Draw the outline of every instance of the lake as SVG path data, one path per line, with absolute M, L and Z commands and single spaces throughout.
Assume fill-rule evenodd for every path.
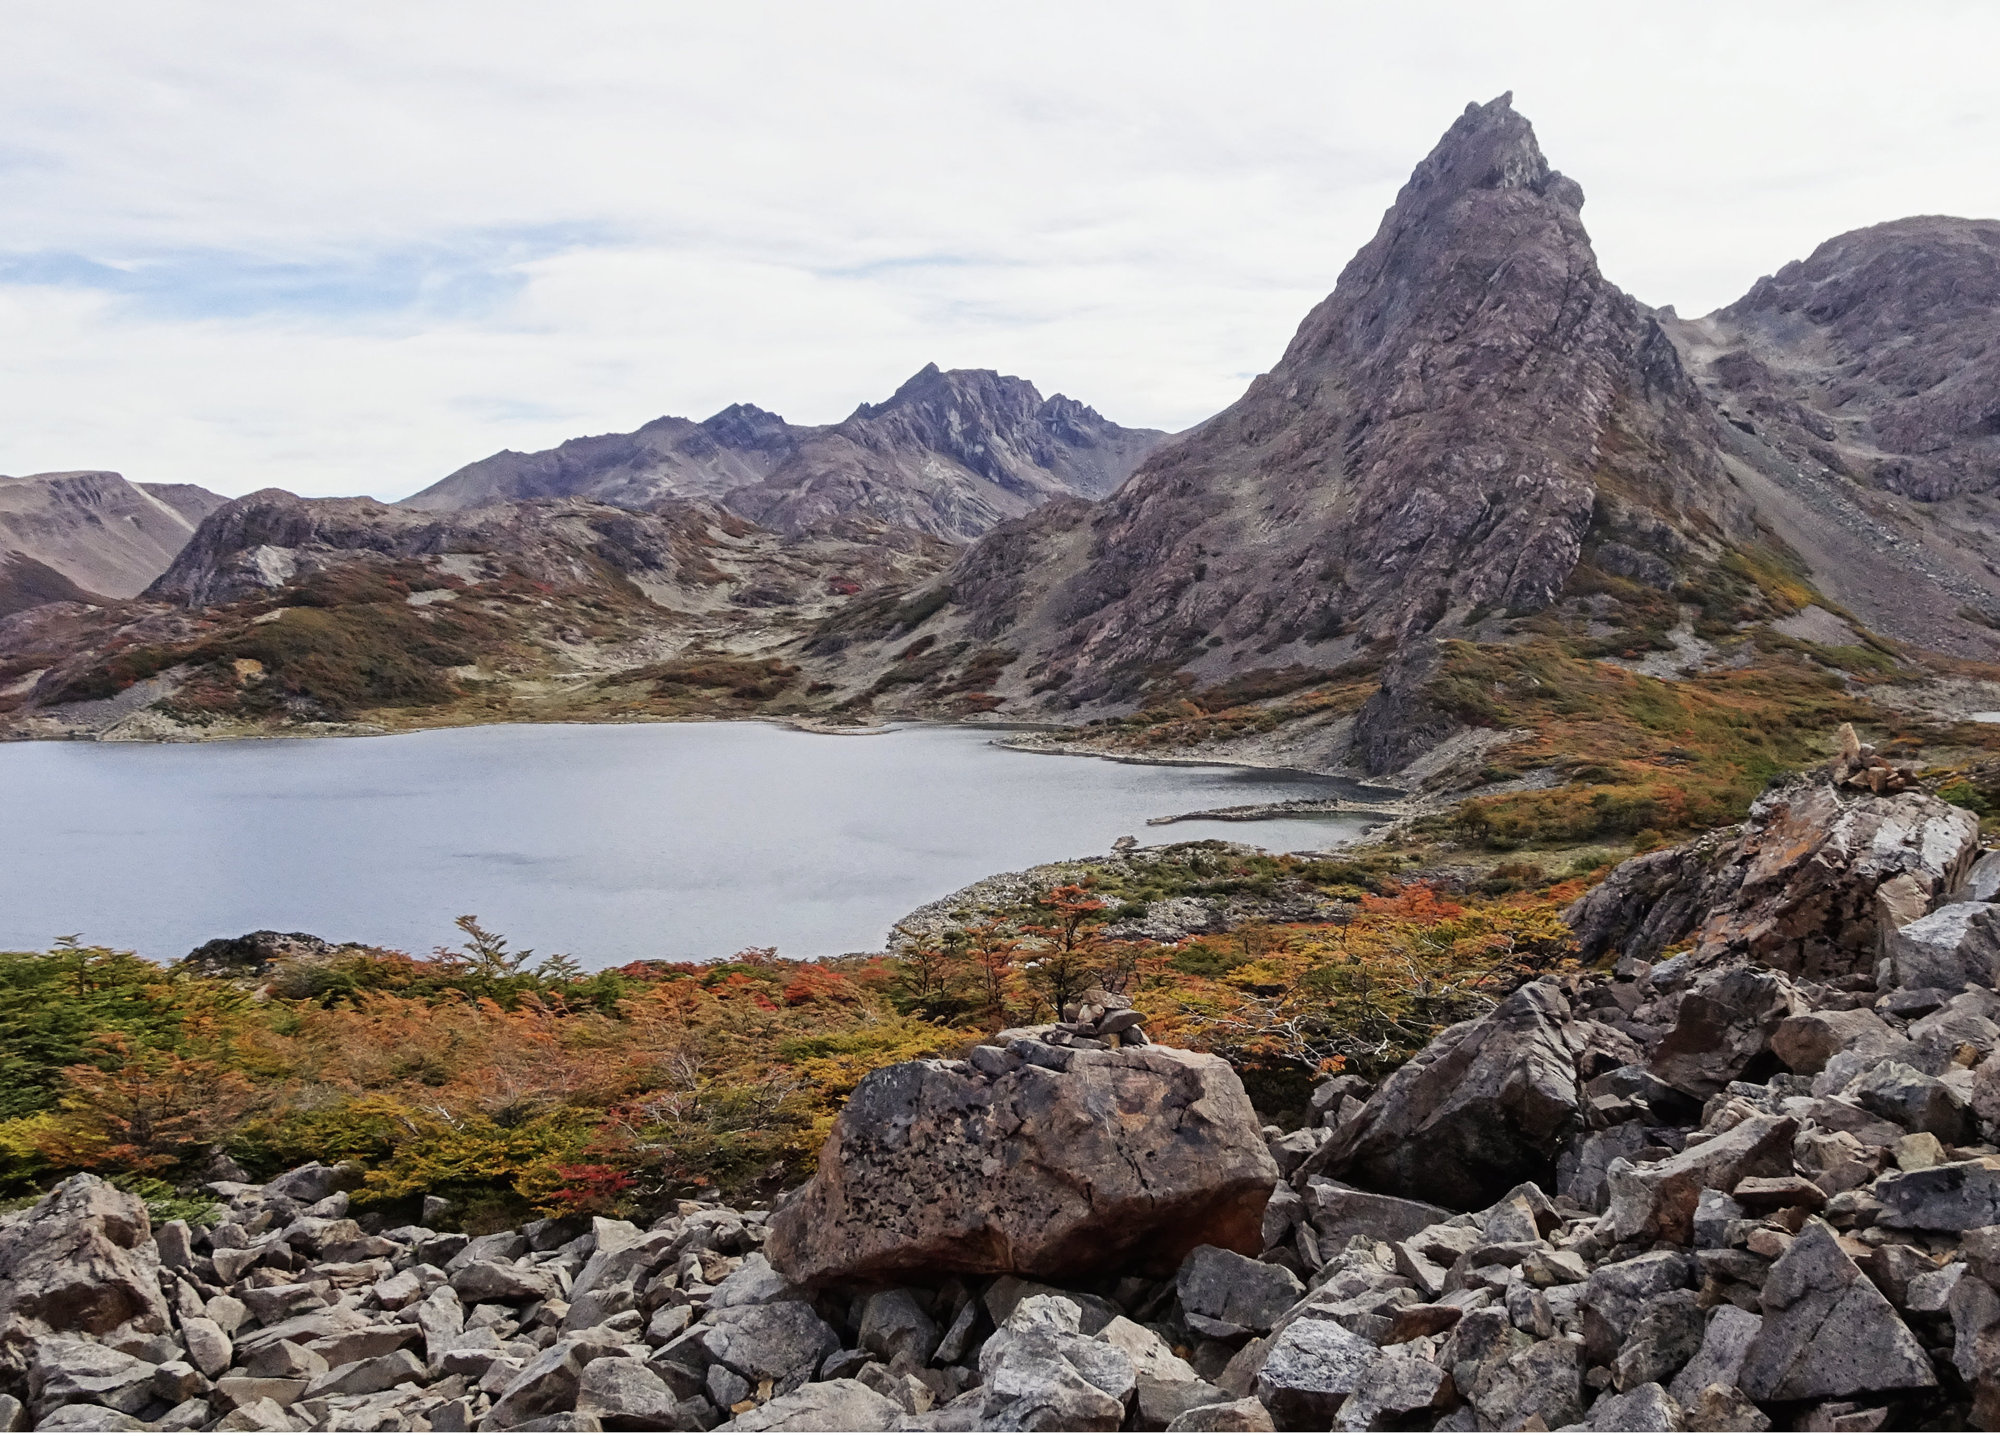
M 61 933 L 170 960 L 208 939 L 269 927 L 422 952 L 457 938 L 452 919 L 465 912 L 536 952 L 566 951 L 591 968 L 643 958 L 713 959 L 753 945 L 800 957 L 880 948 L 891 925 L 916 907 L 993 873 L 1106 851 L 1124 833 L 1145 844 L 1216 837 L 1287 851 L 1332 847 L 1361 833 L 1364 819 L 1332 817 L 1145 827 L 1147 817 L 1350 790 L 1311 777 L 1231 768 L 1149 766 L 997 748 L 989 731 L 916 726 L 877 736 L 822 736 L 759 722 L 640 725 L 519 725 L 454 729 L 384 737 L 170 744 L 0 743 L 0 950 L 42 949 Z

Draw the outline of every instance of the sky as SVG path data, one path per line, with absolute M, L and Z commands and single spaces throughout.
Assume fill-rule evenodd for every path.
M 1087 402 L 1118 422 L 1179 430 L 1235 400 L 1372 232 L 1403 180 L 1465 104 L 1511 90 L 1553 164 L 1580 182 L 1602 269 L 1643 301 L 1704 314 L 1837 232 L 1918 212 L 2000 217 L 1999 6 L 1976 3 L 1313 3 L 926 3 L 625 0 L 345 0 L 339 5 L 0 0 L 0 474 L 105 467 L 139 480 L 399 498 L 484 455 L 752 401 L 800 423 L 834 422 L 928 364 L 999 369 Z

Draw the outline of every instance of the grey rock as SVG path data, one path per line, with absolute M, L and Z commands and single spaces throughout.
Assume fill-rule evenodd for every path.
M 1627 1392 L 1672 1379 L 1703 1347 L 1705 1331 L 1704 1315 L 1692 1291 L 1676 1290 L 1657 1295 L 1645 1303 L 1611 1365 L 1616 1391 Z
M 1746 964 L 1711 973 L 1699 979 L 1679 1004 L 1674 1025 L 1653 1049 L 1649 1067 L 1670 1086 L 1695 1098 L 1708 1099 L 1742 1074 L 1755 1058 L 1770 1049 L 1773 1034 L 1801 1005 L 1794 988 L 1784 975 Z
M 1709 1311 L 1700 1349 L 1668 1386 L 1669 1393 L 1684 1408 L 1694 1408 L 1704 1388 L 1714 1385 L 1736 1387 L 1745 1354 L 1761 1330 L 1763 1322 L 1761 1317 L 1732 1305 L 1723 1304 Z
M 1586 1039 L 1572 1022 L 1568 1003 L 1555 983 L 1537 982 L 1520 987 L 1486 1017 L 1449 1028 L 1395 1073 L 1301 1170 L 1305 1178 L 1324 1173 L 1374 1191 L 1460 1209 L 1476 1207 L 1499 1198 L 1520 1181 L 1547 1170 L 1581 1122 L 1581 1097 L 1575 1060 Z
M 217 1323 L 205 1317 L 184 1317 L 181 1322 L 181 1333 L 189 1361 L 206 1376 L 214 1379 L 228 1369 L 233 1358 L 233 1344 Z
M 28 1348 L 37 1338 L 54 1334 L 104 1335 L 120 1327 L 156 1334 L 169 1328 L 169 1309 L 161 1293 L 158 1261 L 146 1208 L 139 1199 L 81 1173 L 62 1182 L 18 1220 L 0 1228 L 0 1379 L 23 1370 Z
M 287 1339 L 259 1347 L 246 1361 L 242 1371 L 249 1376 L 309 1380 L 330 1370 L 329 1362 L 320 1354 Z
M 704 1382 L 704 1388 L 710 1401 L 718 1410 L 727 1411 L 750 1396 L 753 1386 L 743 1376 L 719 1364 L 709 1367 Z
M 350 1169 L 321 1163 L 311 1163 L 284 1173 L 265 1185 L 264 1192 L 267 1198 L 283 1198 L 308 1207 L 333 1195 L 354 1179 L 355 1174 Z
M 901 1356 L 916 1367 L 928 1367 L 942 1337 L 937 1325 L 925 1311 L 914 1292 L 907 1288 L 896 1288 L 870 1296 L 864 1306 L 857 1339 L 861 1346 L 887 1362 Z
M 1315 1178 L 1309 1183 L 1305 1195 L 1317 1233 L 1330 1251 L 1338 1251 L 1353 1236 L 1364 1235 L 1378 1241 L 1399 1241 L 1450 1218 L 1451 1212 L 1432 1204 L 1362 1191 L 1327 1178 Z
M 1609 1212 L 1616 1235 L 1622 1241 L 1649 1236 L 1684 1244 L 1693 1238 L 1693 1219 L 1703 1190 L 1732 1191 L 1745 1177 L 1790 1175 L 1792 1168 L 1792 1148 L 1799 1124 L 1790 1117 L 1760 1115 L 1749 1118 L 1717 1136 L 1660 1161 L 1635 1164 L 1618 1158 L 1608 1171 Z
M 574 1409 L 584 1369 L 599 1357 L 623 1354 L 587 1340 L 559 1339 L 528 1362 L 509 1380 L 478 1427 L 483 1431 L 513 1430 L 529 1420 Z
M 1687 1254 L 1673 1251 L 1659 1251 L 1599 1267 L 1590 1277 L 1579 1303 L 1582 1334 L 1591 1360 L 1605 1363 L 1616 1355 L 1648 1302 L 1665 1293 L 1692 1286 L 1697 1274 L 1696 1264 Z
M 1222 1339 L 1269 1331 L 1278 1318 L 1304 1295 L 1304 1287 L 1289 1270 L 1212 1246 L 1199 1246 L 1187 1256 L 1176 1277 L 1176 1290 L 1190 1327 L 1201 1334 Z
M 1410 1354 L 1384 1353 L 1365 1371 L 1347 1400 L 1341 1406 L 1332 1429 L 1339 1431 L 1407 1430 L 1416 1415 L 1442 1409 L 1452 1401 L 1454 1389 L 1450 1375 L 1435 1363 Z
M 1956 1145 L 1968 1140 L 1973 1128 L 1972 1115 L 1966 1101 L 1946 1083 L 1893 1059 L 1880 1063 L 1847 1087 L 1847 1095 L 1858 1104 L 1911 1132 L 1930 1132 L 1944 1142 Z
M 2000 1159 L 1983 1158 L 1944 1164 L 1912 1172 L 1888 1174 L 1876 1180 L 1870 1192 L 1881 1205 L 1880 1224 L 1887 1227 L 1941 1231 L 1963 1231 L 2000 1224 Z
M 986 1394 L 982 1420 L 998 1429 L 1037 1430 L 1115 1430 L 1124 1422 L 1126 1401 L 1137 1385 L 1137 1368 L 1120 1348 L 1085 1337 L 1079 1330 L 1080 1311 L 1074 1303 L 1060 1296 L 1033 1296 L 1022 1301 L 980 1352 L 979 1368 Z
M 1889 934 L 1886 940 L 1887 987 L 1932 988 L 1955 994 L 1974 984 L 1991 989 L 2000 977 L 2000 909 L 1987 902 L 1960 902 L 1947 905 Z
M 706 1303 L 710 1310 L 739 1305 L 759 1305 L 777 1301 L 806 1299 L 806 1292 L 772 1269 L 763 1252 L 752 1252 L 744 1258 L 743 1264 L 717 1284 Z
M 1277 1429 L 1270 1412 L 1253 1396 L 1238 1400 L 1191 1408 L 1169 1422 L 1165 1429 L 1170 1432 L 1269 1432 Z
M 880 1432 L 898 1429 L 907 1416 L 902 1407 L 853 1378 L 845 1378 L 829 1382 L 810 1383 L 727 1421 L 715 1429 L 728 1432 L 793 1431 L 806 1432 Z
M 118 1432 L 145 1431 L 151 1429 L 146 1423 L 129 1414 L 102 1407 L 78 1404 L 62 1407 L 52 1411 L 35 1424 L 35 1431 Z M 274 1428 L 252 1428 L 290 1430 L 296 1428 L 287 1423 Z M 246 1429 L 218 1426 L 218 1429 Z M 279 1420 L 285 1419 L 280 1411 Z
M 1272 1339 L 1256 1377 L 1256 1396 L 1275 1420 L 1290 1429 L 1329 1422 L 1378 1358 L 1376 1346 L 1335 1321 L 1305 1317 L 1292 1321 Z
M 709 1314 L 706 1330 L 699 1330 L 700 1344 L 711 1360 L 724 1364 L 753 1380 L 781 1377 L 799 1369 L 816 1367 L 820 1360 L 842 1346 L 837 1334 L 806 1303 L 793 1301 L 757 1306 L 736 1306 Z
M 1774 1266 L 1761 1294 L 1765 1322 L 1745 1354 L 1737 1384 L 1752 1400 L 1802 1400 L 1846 1397 L 1866 1392 L 1930 1388 L 1937 1380 L 1923 1349 L 1889 1303 L 1841 1249 L 1832 1227 L 1813 1217 Z
M 599 1357 L 583 1368 L 576 1400 L 577 1413 L 595 1416 L 606 1430 L 656 1431 L 677 1429 L 677 1399 L 666 1383 L 641 1360 L 625 1356 Z
M 1864 1008 L 1835 1011 L 1808 1011 L 1789 1016 L 1778 1023 L 1770 1038 L 1770 1048 L 1794 1073 L 1818 1074 L 1833 1057 L 1843 1052 L 1886 1052 L 1896 1044 L 1897 1034 L 1877 1014 Z
M 1559 1338 L 1538 1342 L 1505 1358 L 1485 1363 L 1469 1395 L 1472 1405 L 1489 1429 L 1512 1429 L 1531 1415 L 1537 1415 L 1552 1428 L 1581 1421 L 1584 1413 L 1583 1392 L 1584 1360 L 1582 1343 L 1572 1338 Z
M 1664 1388 L 1654 1381 L 1617 1394 L 1607 1392 L 1592 1405 L 1583 1422 L 1583 1429 L 1596 1432 L 1675 1432 L 1687 1429 L 1683 1422 L 1684 1414 L 1680 1405 Z
M 426 1379 L 426 1365 L 408 1351 L 397 1349 L 384 1354 L 351 1361 L 312 1378 L 306 1388 L 302 1399 L 310 1400 L 335 1396 L 372 1395 L 405 1384 L 418 1384 Z
M 94 1404 L 136 1416 L 157 1400 L 151 1387 L 156 1365 L 94 1342 L 62 1337 L 43 1337 L 33 1344 L 26 1373 L 28 1391 L 34 1410 L 43 1411 L 70 1403 Z
M 772 1216 L 766 1250 L 774 1267 L 796 1281 L 814 1285 L 836 1277 L 883 1280 L 941 1269 L 1074 1277 L 1123 1265 L 1141 1250 L 1154 1260 L 1174 1260 L 1204 1243 L 1241 1251 L 1260 1251 L 1261 1217 L 1278 1176 L 1239 1078 L 1220 1058 L 1158 1046 L 1083 1051 L 1021 1041 L 1038 1059 L 996 1076 L 937 1061 L 897 1064 L 864 1077 L 834 1125 L 812 1180 Z
M 475 1261 L 457 1269 L 451 1276 L 452 1288 L 464 1302 L 493 1302 L 514 1305 L 553 1298 L 560 1294 L 553 1279 L 541 1269 L 494 1261 Z

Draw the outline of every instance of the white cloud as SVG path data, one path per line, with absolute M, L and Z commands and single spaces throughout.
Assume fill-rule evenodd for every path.
M 1511 87 L 1554 163 L 1582 182 L 1603 268 L 1640 298 L 1703 313 L 1836 232 L 1913 212 L 2000 213 L 2000 109 L 1988 73 L 2000 12 L 1983 5 L 1691 4 L 1645 9 L 1587 4 L 941 4 L 361 3 L 314 7 L 108 0 L 90 7 L 13 6 L 0 71 L 0 172 L 11 204 L 0 256 L 0 472 L 105 465 L 139 478 L 400 496 L 477 456 L 749 399 L 808 423 L 834 420 L 928 362 L 1001 368 L 1086 400 L 1120 421 L 1180 428 L 1228 402 L 1272 360 L 1459 107 Z

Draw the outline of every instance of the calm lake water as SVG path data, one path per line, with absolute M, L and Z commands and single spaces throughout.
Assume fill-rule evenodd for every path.
M 1328 793 L 1323 781 L 1235 769 L 1159 767 L 1010 752 L 975 730 L 915 727 L 872 737 L 812 735 L 761 723 L 493 726 L 377 738 L 173 744 L 0 743 L 0 949 L 40 949 L 61 933 L 170 960 L 208 939 L 267 927 L 420 951 L 454 940 L 453 917 L 465 912 L 536 952 L 565 951 L 591 967 L 644 958 L 715 958 L 754 944 L 799 957 L 879 948 L 891 924 L 914 908 L 992 873 L 1105 851 L 1123 833 L 1148 844 L 1218 836 L 1282 851 L 1331 847 L 1360 833 L 1362 820 L 1338 817 L 1144 827 L 1149 816 Z

